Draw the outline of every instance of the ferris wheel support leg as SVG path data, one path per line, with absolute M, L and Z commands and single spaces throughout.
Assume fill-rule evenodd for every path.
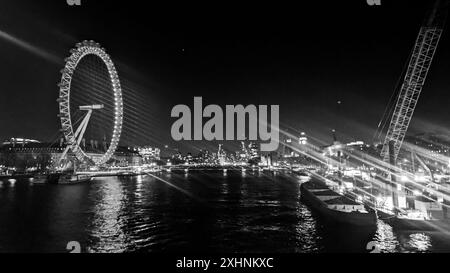
M 77 147 L 79 146 L 86 130 L 88 123 L 92 114 L 92 110 L 88 110 L 88 112 L 83 120 L 80 124 L 75 133 L 74 136 L 77 142 Z M 58 162 L 58 165 L 60 165 L 62 161 L 66 156 L 68 152 L 71 147 L 69 144 L 65 149 L 60 158 Z
M 81 134 L 80 132 L 79 136 L 76 135 L 75 137 L 78 138 L 77 141 L 77 146 L 78 148 L 81 142 L 87 127 L 89 121 L 92 114 L 92 110 L 89 110 L 84 120 L 83 119 L 83 124 L 81 124 L 79 128 L 77 130 L 81 128 Z
M 70 148 L 69 144 L 65 149 L 61 156 L 60 157 L 58 161 L 58 166 L 60 165 L 62 161 L 65 157 L 68 152 L 68 151 Z

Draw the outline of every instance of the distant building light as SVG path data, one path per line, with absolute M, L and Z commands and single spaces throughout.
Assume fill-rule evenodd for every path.
M 4 142 L 3 141 L 3 145 L 20 144 L 37 143 L 41 143 L 37 140 L 21 138 L 11 138 L 11 139 Z
M 362 141 L 354 141 L 356 142 L 351 142 L 345 145 L 350 146 L 360 146 L 364 145 L 364 142 Z

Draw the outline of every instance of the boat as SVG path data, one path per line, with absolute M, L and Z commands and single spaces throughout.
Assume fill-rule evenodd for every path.
M 304 171 L 300 170 L 293 170 L 293 173 L 296 174 L 301 182 L 307 182 L 311 180 L 311 175 Z
M 63 185 L 69 185 L 76 184 L 80 183 L 87 182 L 91 181 L 91 176 L 84 174 L 64 174 L 59 177 L 58 184 Z
M 46 174 L 39 174 L 35 176 L 34 175 L 32 182 L 34 184 L 47 184 L 48 180 L 48 175 Z
M 439 231 L 450 232 L 450 218 L 445 205 L 423 198 L 417 197 L 414 201 L 414 208 L 398 209 L 394 211 L 387 209 L 377 208 L 377 213 L 380 219 L 386 222 L 396 229 L 414 231 Z
M 349 198 L 338 193 L 329 188 L 326 184 L 316 180 L 306 182 L 300 185 L 302 200 L 314 211 L 318 213 L 322 217 L 324 221 L 329 222 L 330 224 L 355 226 L 376 228 L 377 218 L 375 211 L 367 207 L 363 204 L 358 203 Z
M 32 183 L 35 184 L 39 185 L 40 184 L 57 184 L 59 179 L 61 175 L 60 173 L 42 173 L 35 175 L 33 178 Z
M 450 220 L 446 219 L 436 219 L 424 217 L 420 212 L 414 211 L 409 211 L 409 212 L 396 215 L 386 214 L 380 218 L 396 229 L 402 230 L 417 231 L 442 231 L 446 232 L 450 231 Z

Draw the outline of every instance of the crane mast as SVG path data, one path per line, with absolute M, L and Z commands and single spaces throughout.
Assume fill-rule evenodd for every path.
M 435 5 L 428 19 L 420 29 L 404 78 L 391 119 L 389 127 L 383 145 L 381 155 L 384 161 L 394 165 L 397 158 L 410 123 L 421 92 L 431 65 L 434 56 L 442 33 L 446 13 L 444 14 L 441 1 L 437 0 Z

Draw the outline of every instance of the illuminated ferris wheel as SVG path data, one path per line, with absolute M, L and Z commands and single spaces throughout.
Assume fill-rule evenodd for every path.
M 59 84 L 59 96 L 58 100 L 59 106 L 59 116 L 63 133 L 67 146 L 60 159 L 60 162 L 65 158 L 69 149 L 75 154 L 76 158 L 82 162 L 86 162 L 97 165 L 102 165 L 109 161 L 115 152 L 118 146 L 122 130 L 123 114 L 123 104 L 121 87 L 117 71 L 110 57 L 101 46 L 93 41 L 84 41 L 77 44 L 75 48 L 70 51 L 71 55 L 65 59 L 65 65 L 61 72 L 61 80 Z M 112 123 L 110 127 L 106 129 L 105 136 L 109 134 L 109 144 L 100 152 L 93 153 L 87 152 L 84 138 L 89 122 L 93 117 L 100 116 L 102 112 L 106 112 L 109 109 L 110 114 L 104 116 L 102 121 L 98 124 Z M 76 90 L 74 81 L 81 82 L 78 74 L 78 70 L 84 70 L 82 62 L 89 59 L 96 59 L 98 66 L 102 66 L 106 72 L 100 85 L 98 82 L 91 83 L 83 81 L 84 85 Z M 82 103 L 74 104 L 75 99 L 72 97 L 76 94 L 84 99 Z M 91 70 L 84 73 L 89 76 L 96 74 L 100 67 L 96 67 L 95 70 Z M 91 100 L 84 92 L 89 89 L 93 90 L 94 95 Z M 100 125 L 90 125 L 91 130 L 101 130 Z M 75 112 L 80 115 L 78 121 L 74 121 Z M 99 93 L 101 88 L 105 93 Z

